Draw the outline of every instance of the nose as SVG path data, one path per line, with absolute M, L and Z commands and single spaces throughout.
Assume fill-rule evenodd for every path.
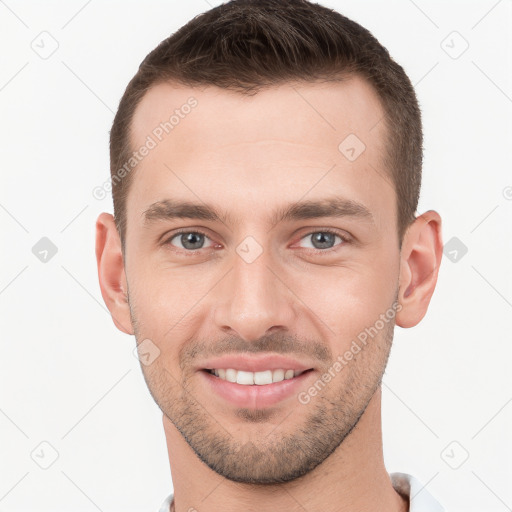
M 265 251 L 256 260 L 249 263 L 237 254 L 234 255 L 233 267 L 221 284 L 217 292 L 215 314 L 215 320 L 217 327 L 226 333 L 235 335 L 247 341 L 252 341 L 258 339 L 276 329 L 287 331 L 295 320 L 295 313 L 293 305 L 293 295 L 277 271 Z

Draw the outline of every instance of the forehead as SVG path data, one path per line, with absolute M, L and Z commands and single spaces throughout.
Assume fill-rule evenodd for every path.
M 173 138 L 178 140 L 184 152 L 199 144 L 204 148 L 213 143 L 216 147 L 221 140 L 248 142 L 267 133 L 268 138 L 278 137 L 292 142 L 297 139 L 303 142 L 305 136 L 314 143 L 323 142 L 330 145 L 330 138 L 326 139 L 328 133 L 338 140 L 352 132 L 368 142 L 372 135 L 378 136 L 384 125 L 380 121 L 384 114 L 379 98 L 371 85 L 359 76 L 353 75 L 344 78 L 339 82 L 320 83 L 298 82 L 288 82 L 278 86 L 264 89 L 253 95 L 248 95 L 212 86 L 205 86 L 192 88 L 170 83 L 160 83 L 150 88 L 136 109 L 132 123 L 132 144 L 136 146 L 155 130 L 157 137 L 160 124 L 171 121 Z M 181 122 L 188 117 L 193 119 L 185 123 Z M 191 130 L 195 137 L 189 138 Z M 375 134 L 371 133 L 377 124 Z M 215 126 L 215 132 L 210 131 Z
M 376 92 L 366 81 L 355 75 L 338 82 L 322 83 L 288 83 L 262 90 L 251 96 L 210 86 L 192 88 L 169 83 L 161 83 L 152 87 L 142 99 L 135 112 L 131 128 L 131 149 L 137 150 L 145 145 L 152 147 L 137 164 L 127 202 L 131 211 L 138 215 L 150 204 L 170 196 L 188 200 L 225 203 L 222 208 L 237 207 L 236 199 L 243 196 L 245 209 L 266 207 L 273 203 L 295 201 L 305 194 L 311 199 L 334 193 L 380 208 L 389 208 L 394 200 L 394 192 L 382 163 L 385 131 L 383 120 L 384 112 Z

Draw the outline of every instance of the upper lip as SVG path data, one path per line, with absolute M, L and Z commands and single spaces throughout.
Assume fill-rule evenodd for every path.
M 312 366 L 301 362 L 293 358 L 275 354 L 270 354 L 261 356 L 237 355 L 228 355 L 211 359 L 200 365 L 199 369 L 233 369 L 252 372 L 258 372 L 268 370 L 284 369 L 285 370 L 289 369 L 301 371 L 312 369 Z

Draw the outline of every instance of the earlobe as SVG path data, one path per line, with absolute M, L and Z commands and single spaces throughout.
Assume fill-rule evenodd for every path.
M 103 212 L 99 216 L 96 222 L 96 255 L 99 283 L 103 299 L 117 328 L 127 334 L 134 334 L 131 322 L 127 291 L 127 284 L 121 247 L 120 238 L 115 224 L 114 217 L 110 214 Z
M 412 327 L 418 324 L 425 315 L 436 285 L 442 254 L 441 218 L 437 212 L 430 210 L 416 218 L 409 227 L 402 243 L 400 268 L 399 289 L 399 301 L 402 307 L 400 311 L 396 316 L 396 324 L 402 327 Z

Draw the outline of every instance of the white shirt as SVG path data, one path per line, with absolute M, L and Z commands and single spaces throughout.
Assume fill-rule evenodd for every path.
M 398 493 L 403 495 L 410 500 L 410 505 L 409 512 L 444 512 L 444 508 L 439 503 L 422 485 L 416 478 L 408 474 L 395 472 L 390 474 L 391 481 L 394 488 Z M 161 505 L 159 512 L 171 512 L 171 506 L 173 499 L 173 494 L 170 494 Z

